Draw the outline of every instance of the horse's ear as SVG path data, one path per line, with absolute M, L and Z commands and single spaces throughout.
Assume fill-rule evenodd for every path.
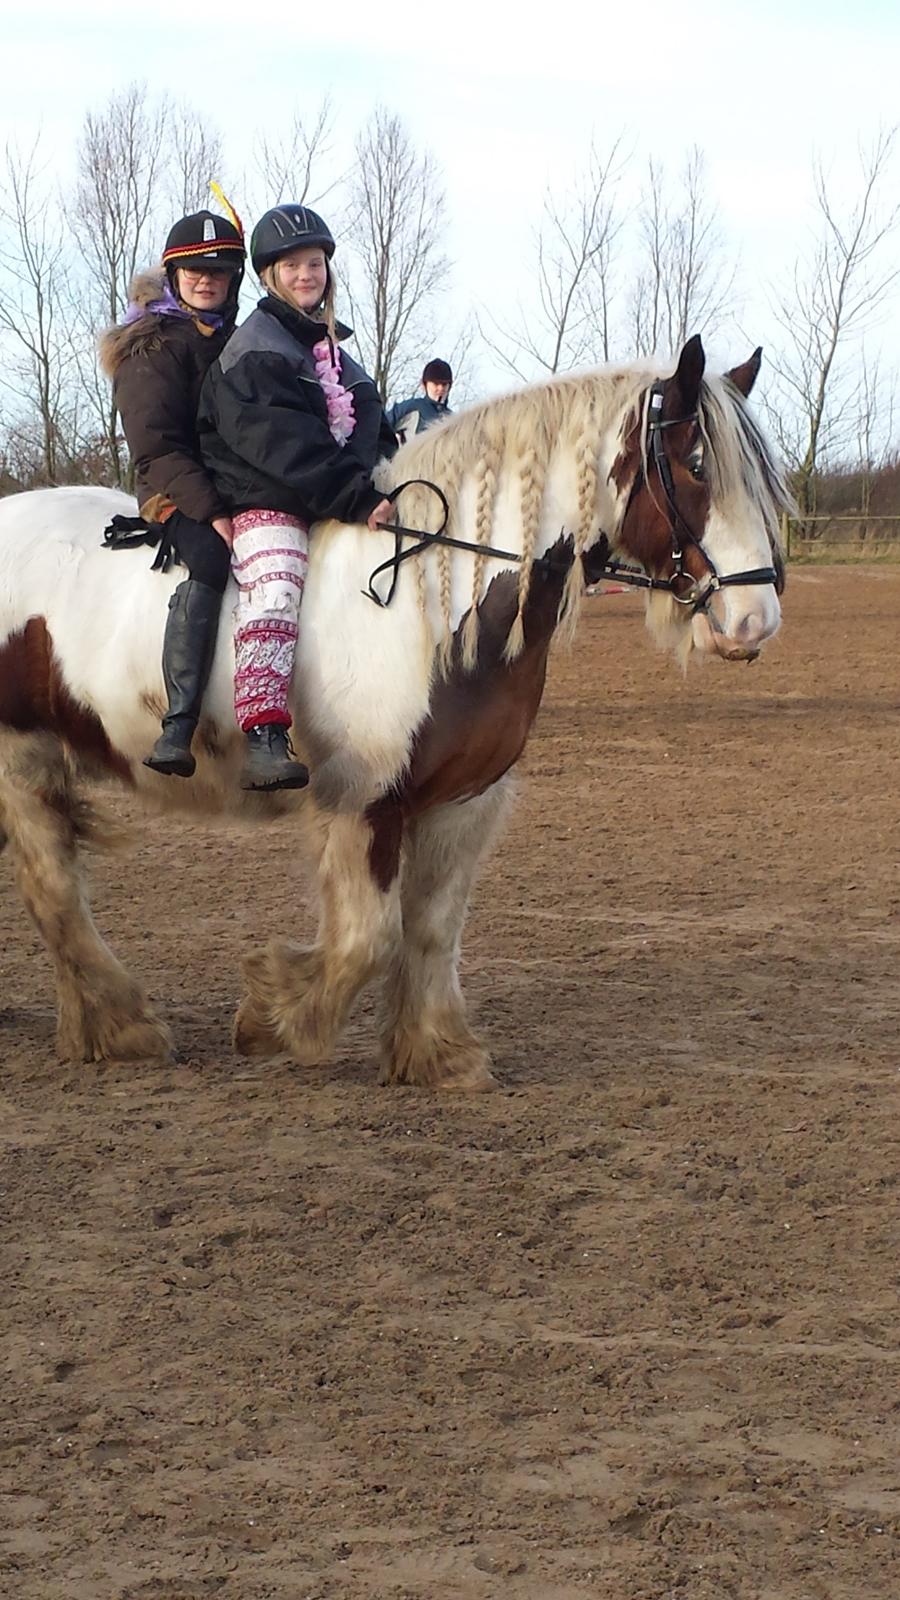
M 679 391 L 681 414 L 688 415 L 697 410 L 701 382 L 705 366 L 705 355 L 700 335 L 694 335 L 685 344 L 679 357 L 677 368 L 672 381 Z
M 745 398 L 749 396 L 758 375 L 761 366 L 762 352 L 762 347 L 757 347 L 749 359 L 742 364 L 730 370 L 726 375 Z

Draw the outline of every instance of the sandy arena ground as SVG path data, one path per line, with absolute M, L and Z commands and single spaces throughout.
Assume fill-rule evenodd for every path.
M 337 1062 L 316 1072 L 235 1061 L 228 1043 L 240 955 L 288 916 L 302 938 L 312 929 L 307 884 L 289 833 L 146 823 L 134 852 L 94 864 L 97 921 L 175 1027 L 181 1056 L 173 1069 L 58 1066 L 49 965 L 15 897 L 8 858 L 0 856 L 0 995 L 3 1387 L 0 1408 L 0 1595 L 15 1600 L 681 1600 L 895 1600 L 900 1592 L 900 1364 L 897 1335 L 900 1012 L 900 570 L 792 572 L 783 636 L 754 667 L 713 665 L 682 678 L 646 641 L 637 597 L 590 600 L 575 653 L 557 657 L 512 827 L 476 892 L 464 958 L 468 999 L 495 1052 L 501 1092 L 466 1100 L 375 1087 L 373 1009 L 361 1007 Z

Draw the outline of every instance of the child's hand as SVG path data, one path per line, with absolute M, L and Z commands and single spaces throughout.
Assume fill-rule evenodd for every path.
M 375 507 L 368 520 L 368 526 L 371 531 L 375 531 L 386 522 L 393 520 L 395 513 L 394 505 L 390 500 L 384 499 Z

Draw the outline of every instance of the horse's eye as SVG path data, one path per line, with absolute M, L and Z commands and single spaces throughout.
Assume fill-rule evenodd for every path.
M 704 477 L 704 465 L 702 456 L 695 456 L 688 461 L 688 468 L 693 478 L 698 481 L 703 481 Z

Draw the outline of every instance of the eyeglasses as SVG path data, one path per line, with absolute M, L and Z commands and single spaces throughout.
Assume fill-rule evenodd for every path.
M 181 266 L 180 270 L 187 280 L 196 282 L 203 278 L 211 278 L 220 279 L 232 276 L 231 269 L 224 267 L 195 267 Z

